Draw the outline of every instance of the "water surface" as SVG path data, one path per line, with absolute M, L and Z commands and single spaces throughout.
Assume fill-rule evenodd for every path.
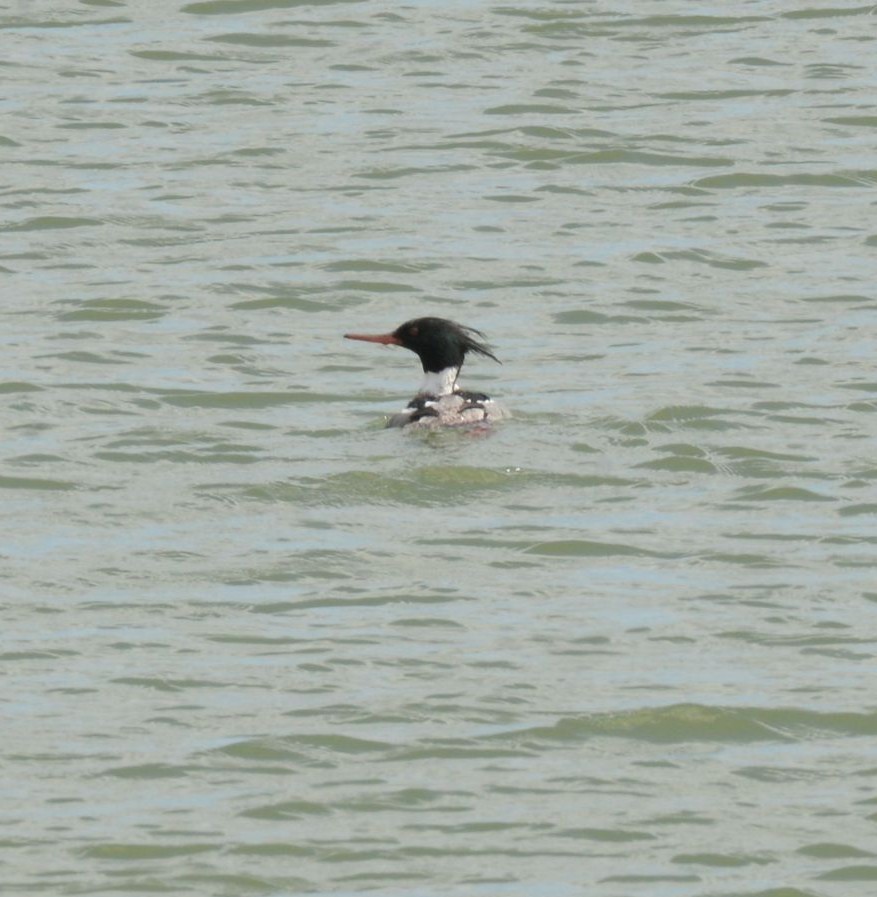
M 873 894 L 877 873 L 875 422 L 875 19 L 871 5 L 764 0 L 735 4 L 677 2 L 301 2 L 297 0 L 38 0 L 2 9 L 0 272 L 4 289 L 0 384 L 4 687 L 2 879 L 10 894 L 408 894 L 426 897 L 846 897 Z M 419 314 L 447 315 L 487 332 L 504 366 L 473 358 L 464 385 L 495 394 L 515 416 L 488 438 L 384 431 L 381 421 L 408 399 L 420 376 L 410 353 L 342 341 L 344 331 L 383 331 Z

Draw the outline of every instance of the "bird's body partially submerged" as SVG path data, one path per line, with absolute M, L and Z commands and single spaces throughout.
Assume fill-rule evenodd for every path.
M 415 352 L 420 358 L 424 373 L 424 379 L 414 399 L 402 411 L 389 418 L 388 426 L 423 428 L 458 426 L 487 425 L 505 416 L 501 408 L 489 397 L 481 393 L 465 391 L 457 388 L 457 379 L 467 353 L 471 352 L 489 357 L 498 362 L 489 347 L 478 338 L 484 337 L 480 332 L 443 318 L 427 317 L 408 321 L 391 333 L 378 335 L 346 334 L 346 338 L 402 346 Z
M 457 426 L 490 424 L 504 416 L 498 405 L 486 395 L 467 391 L 458 391 L 441 396 L 418 395 L 400 412 L 390 417 L 386 426 L 406 426 L 419 429 L 446 426 Z

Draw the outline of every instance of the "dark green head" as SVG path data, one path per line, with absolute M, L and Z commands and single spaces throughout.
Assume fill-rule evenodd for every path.
M 424 317 L 407 321 L 390 334 L 381 335 L 345 334 L 347 338 L 402 346 L 416 353 L 420 358 L 424 372 L 438 372 L 452 367 L 457 368 L 462 366 L 467 353 L 472 352 L 499 361 L 486 343 L 482 342 L 484 335 L 479 331 L 447 319 L 435 317 Z

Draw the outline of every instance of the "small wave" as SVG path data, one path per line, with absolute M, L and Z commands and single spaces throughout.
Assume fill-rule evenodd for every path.
M 789 741 L 827 735 L 861 736 L 877 734 L 877 713 L 831 713 L 794 709 L 732 708 L 690 704 L 677 704 L 670 706 L 612 713 L 603 713 L 563 718 L 551 726 L 532 728 L 487 736 L 492 739 L 527 743 L 531 741 L 574 742 L 597 737 L 613 737 L 663 743 L 679 743 L 697 741 L 726 743 L 730 742 Z

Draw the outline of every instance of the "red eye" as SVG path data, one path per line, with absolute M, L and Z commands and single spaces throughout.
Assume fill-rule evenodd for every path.
M 412 338 L 416 338 L 418 335 L 419 331 L 417 326 L 414 326 L 409 329 L 409 334 Z

